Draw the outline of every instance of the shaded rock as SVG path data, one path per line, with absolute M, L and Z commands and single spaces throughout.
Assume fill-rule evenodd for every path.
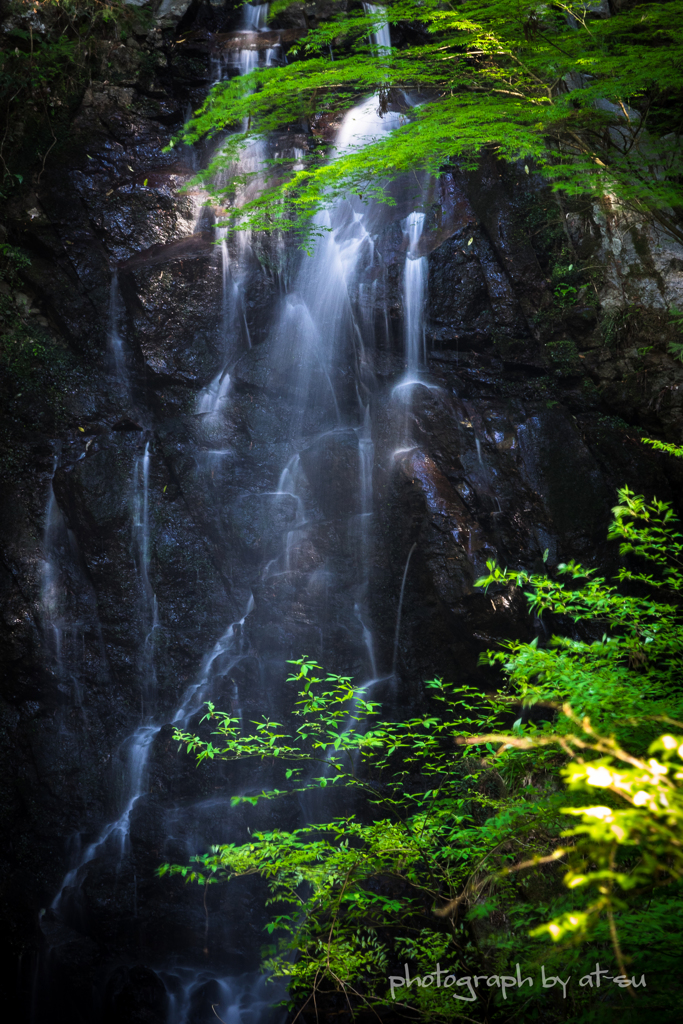
M 155 972 L 141 965 L 137 965 L 131 968 L 120 966 L 110 976 L 105 987 L 103 1021 L 107 1024 L 164 1024 L 167 1018 L 169 998 L 164 983 Z
M 299 512 L 299 502 L 292 494 L 265 493 L 244 495 L 237 498 L 229 514 L 230 527 L 237 542 L 253 555 L 263 557 L 276 554 L 284 534 L 294 528 Z
M 301 451 L 300 458 L 314 497 L 326 515 L 334 518 L 360 514 L 361 509 L 361 497 L 359 491 L 359 464 L 360 456 L 357 433 L 353 430 L 339 430 L 326 433 L 311 445 Z

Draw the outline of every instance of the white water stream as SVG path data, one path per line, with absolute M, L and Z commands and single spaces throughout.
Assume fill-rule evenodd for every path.
M 372 40 L 374 45 L 378 50 L 380 54 L 391 50 L 391 46 L 390 31 L 388 22 L 378 22 L 376 31 L 372 33 Z M 373 17 L 381 17 L 383 12 L 383 6 L 364 2 L 363 7 L 366 14 Z
M 122 312 L 122 307 L 118 277 L 115 271 L 111 277 L 108 318 L 108 346 L 113 362 L 115 373 L 121 387 L 128 397 L 130 389 L 130 385 L 125 358 L 125 348 L 120 329 L 120 320 Z
M 427 258 L 419 255 L 419 245 L 425 223 L 425 213 L 413 211 L 402 225 L 409 239 L 409 247 L 404 269 L 403 289 L 404 301 L 404 332 L 407 369 L 407 378 L 410 382 L 415 379 L 419 371 L 426 367 L 426 347 L 424 313 L 427 290 Z

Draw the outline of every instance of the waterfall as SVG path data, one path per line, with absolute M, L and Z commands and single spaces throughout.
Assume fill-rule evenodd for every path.
M 244 3 L 242 7 L 243 16 L 241 28 L 247 31 L 258 31 L 265 28 L 267 20 L 269 8 L 269 3 L 256 4 Z
M 212 436 L 220 431 L 221 419 L 230 386 L 229 366 L 237 353 L 240 345 L 251 349 L 251 340 L 245 310 L 245 273 L 243 268 L 250 260 L 251 231 L 238 232 L 236 243 L 236 259 L 231 260 L 227 228 L 217 225 L 214 231 L 219 244 L 222 273 L 221 317 L 219 345 L 223 355 L 223 367 L 197 398 L 196 413 L 203 418 L 205 430 Z M 257 136 L 241 151 L 237 162 L 216 174 L 217 187 L 226 187 L 232 177 L 248 175 L 247 184 L 240 187 L 233 206 L 239 208 L 262 188 L 263 180 L 260 174 L 266 155 L 265 140 Z M 242 22 L 239 31 L 246 34 L 265 31 L 269 7 L 268 3 L 257 5 L 245 3 L 242 8 Z M 261 51 L 251 45 L 238 50 L 236 65 L 240 75 L 247 74 L 261 63 Z M 268 48 L 262 65 L 268 66 L 276 61 L 278 48 Z M 217 73 L 219 82 L 225 73 L 225 65 L 221 62 Z M 212 457 L 208 463 L 210 469 L 215 465 Z M 246 121 L 242 126 L 242 132 L 247 130 Z M 220 453 L 215 449 L 211 450 L 213 456 Z
M 408 217 L 403 226 L 410 242 L 404 269 L 403 286 L 404 308 L 404 345 L 408 380 L 414 380 L 417 372 L 426 365 L 426 351 L 424 313 L 427 289 L 427 259 L 418 255 L 418 249 L 424 226 L 425 214 L 421 212 L 413 212 Z
M 150 544 L 149 503 L 150 444 L 148 440 L 145 445 L 144 454 L 135 461 L 133 479 L 133 522 L 132 526 L 134 555 L 143 591 L 141 615 L 144 637 L 140 658 L 140 672 L 144 693 L 149 702 L 153 700 L 156 686 L 156 675 L 154 663 L 154 633 L 159 625 L 157 600 L 149 575 Z
M 388 22 L 378 23 L 371 37 L 374 46 L 377 48 L 379 55 L 391 50 L 391 46 L 390 31 Z M 366 14 L 373 17 L 381 16 L 384 8 L 380 5 L 363 2 L 363 7 Z
M 303 530 L 306 523 L 306 515 L 303 495 L 305 491 L 306 482 L 298 453 L 290 459 L 280 475 L 277 488 L 276 494 L 289 496 L 294 498 L 296 502 L 296 516 L 291 528 L 285 533 L 283 549 L 279 557 L 269 562 L 264 571 L 263 578 L 268 579 L 275 572 L 281 571 L 287 573 L 292 571 L 295 567 L 297 545 L 304 536 Z
M 230 795 L 262 786 L 258 778 L 239 778 L 233 788 L 168 795 L 157 805 L 150 793 L 158 774 L 155 758 L 170 725 L 193 730 L 207 700 L 250 723 L 257 714 L 282 713 L 273 687 L 285 677 L 286 659 L 310 653 L 333 671 L 349 671 L 362 689 L 384 682 L 395 668 L 404 595 L 413 544 L 401 580 L 395 636 L 382 639 L 373 620 L 372 588 L 375 553 L 375 447 L 377 438 L 374 297 L 383 269 L 375 238 L 393 215 L 354 197 L 318 214 L 319 243 L 314 259 L 299 255 L 281 279 L 268 326 L 252 341 L 246 316 L 257 275 L 262 274 L 249 233 L 233 236 L 216 227 L 220 265 L 220 304 L 214 362 L 183 423 L 196 446 L 191 489 L 182 496 L 187 507 L 211 519 L 212 553 L 229 579 L 230 622 L 206 644 L 203 660 L 171 704 L 162 687 L 167 684 L 159 639 L 173 632 L 165 620 L 164 591 L 156 592 L 155 533 L 164 511 L 156 489 L 171 442 L 149 434 L 133 458 L 127 493 L 131 539 L 128 554 L 135 566 L 139 599 L 133 614 L 141 638 L 134 656 L 139 683 L 140 711 L 113 757 L 121 772 L 115 808 L 106 824 L 74 840 L 71 862 L 51 906 L 58 923 L 85 930 L 79 907 L 100 866 L 105 864 L 126 896 L 133 919 L 145 912 L 135 834 L 146 814 L 154 815 L 157 859 L 189 857 L 217 841 L 239 842 L 247 821 L 230 807 Z M 176 955 L 159 971 L 169 994 L 168 1024 L 206 1024 L 216 1016 L 233 1024 L 264 1024 L 279 994 L 270 994 L 251 966 L 244 972 L 224 957 L 243 941 L 241 922 L 219 912 L 218 943 L 203 922 L 203 948 Z M 403 278 L 406 368 L 410 379 L 425 369 L 424 308 L 426 293 L 426 260 L 418 254 L 425 216 L 415 211 L 403 224 L 410 243 Z M 398 112 L 378 113 L 378 98 L 372 95 L 345 114 L 334 143 L 337 154 L 359 148 L 401 123 Z M 268 5 L 243 7 L 245 44 L 236 57 L 240 74 L 275 59 L 276 50 L 247 45 L 247 35 L 264 29 Z M 225 173 L 253 175 L 234 200 L 238 209 L 262 183 L 259 173 L 271 142 L 258 138 Z M 271 436 L 261 431 L 257 396 L 251 382 L 264 365 L 268 388 L 278 394 L 278 430 Z M 113 277 L 110 304 L 110 347 L 121 380 L 125 371 L 117 278 Z M 388 26 L 375 33 L 377 47 L 389 47 Z M 267 475 L 251 476 L 260 459 L 271 467 Z M 49 595 L 51 574 L 45 569 L 45 593 Z M 214 73 L 223 78 L 225 62 Z M 304 155 L 292 145 L 295 160 Z
M 54 493 L 53 480 L 60 460 L 55 456 L 50 482 L 49 495 L 43 537 L 43 562 L 40 579 L 40 599 L 41 617 L 52 655 L 55 661 L 57 674 L 60 678 L 63 672 L 62 655 L 63 638 L 62 601 L 62 587 L 60 576 L 58 557 L 58 548 L 63 542 L 66 532 L 63 517 Z
M 68 708 L 75 708 L 81 721 L 86 722 L 86 713 L 83 706 L 84 690 L 84 673 L 93 671 L 89 659 L 93 654 L 107 664 L 96 612 L 96 597 L 91 583 L 83 569 L 82 558 L 73 533 L 68 527 L 55 495 L 55 478 L 60 462 L 60 456 L 55 456 L 50 479 L 42 539 L 42 556 L 39 575 L 40 587 L 38 615 L 46 651 L 47 661 L 57 681 L 57 688 L 64 702 L 58 713 L 58 728 L 63 737 L 71 731 L 68 721 Z M 79 462 L 84 457 L 91 442 L 87 441 Z M 89 634 L 90 651 L 87 648 L 85 634 Z M 75 742 L 75 736 L 70 734 L 68 743 Z
M 392 665 L 392 673 L 395 673 L 398 655 L 398 650 L 404 594 L 409 567 L 413 553 L 417 546 L 415 541 L 409 551 L 405 565 L 399 596 L 395 634 L 394 641 Z
M 244 3 L 242 7 L 242 21 L 238 31 L 245 33 L 245 37 L 250 34 L 267 31 L 267 21 L 269 9 L 269 3 L 256 4 Z M 236 64 L 241 75 L 247 74 L 261 63 L 261 50 L 255 45 L 239 48 Z M 266 48 L 263 64 L 267 66 L 276 62 L 279 56 L 279 45 Z
M 83 868 L 108 848 L 112 851 L 120 867 L 128 851 L 131 813 L 145 788 L 149 749 L 161 726 L 151 723 L 149 714 L 154 705 L 156 685 L 156 674 L 154 660 L 154 633 L 159 628 L 158 605 L 149 574 L 150 544 L 149 499 L 150 445 L 147 441 L 143 454 L 134 460 L 132 486 L 132 554 L 137 570 L 142 592 L 139 614 L 142 636 L 137 662 L 141 687 L 141 712 L 142 724 L 119 746 L 114 758 L 122 763 L 124 779 L 123 809 L 118 817 L 106 824 L 97 838 L 83 849 L 80 835 L 75 838 L 72 853 L 73 866 L 67 872 L 51 905 L 53 910 L 61 910 L 65 896 L 77 886 Z M 46 536 L 51 527 L 49 512 Z M 54 572 L 50 570 L 45 576 L 51 578 Z
M 428 273 L 427 258 L 418 254 L 425 221 L 425 213 L 414 210 L 401 224 L 408 243 L 402 281 L 403 329 L 405 372 L 393 391 L 399 407 L 398 439 L 400 446 L 397 452 L 410 449 L 414 443 L 412 428 L 412 403 L 415 386 L 435 388 L 425 377 L 426 362 L 425 309 L 427 297 Z

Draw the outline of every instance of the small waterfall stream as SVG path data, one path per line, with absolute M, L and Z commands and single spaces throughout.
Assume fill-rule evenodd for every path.
M 142 587 L 142 605 L 140 615 L 144 636 L 139 662 L 139 674 L 142 685 L 142 710 L 143 718 L 154 706 L 156 683 L 156 674 L 154 662 L 154 634 L 159 625 L 158 604 L 149 575 L 150 547 L 149 478 L 150 472 L 150 442 L 146 441 L 143 455 L 135 459 L 133 486 L 133 522 L 132 527 L 133 553 Z
M 404 223 L 404 229 L 408 235 L 409 245 L 403 278 L 404 312 L 404 339 L 407 369 L 407 381 L 412 382 L 419 370 L 424 369 L 426 362 L 426 346 L 424 316 L 424 311 L 427 294 L 427 258 L 418 254 L 418 249 L 424 226 L 425 214 L 421 212 L 412 212 Z
M 63 674 L 63 633 L 64 629 L 62 605 L 63 585 L 60 578 L 58 555 L 67 537 L 66 526 L 54 492 L 53 484 L 54 474 L 58 468 L 59 458 L 55 457 L 50 481 L 43 539 L 43 547 L 44 559 L 41 571 L 40 595 L 41 618 L 48 640 L 48 645 L 55 662 L 57 674 L 60 678 Z
M 390 31 L 388 21 L 382 24 L 379 24 L 376 31 L 372 33 L 372 39 L 374 46 L 378 48 L 379 52 L 385 51 L 389 51 L 391 47 Z M 373 17 L 381 17 L 383 7 L 380 5 L 363 2 L 363 6 L 365 13 Z
M 117 379 L 123 391 L 128 395 L 130 385 L 127 371 L 125 347 L 120 328 L 120 323 L 122 308 L 118 276 L 114 270 L 111 279 L 108 316 L 108 345 Z

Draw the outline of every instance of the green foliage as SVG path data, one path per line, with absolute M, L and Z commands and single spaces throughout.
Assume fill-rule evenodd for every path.
M 201 759 L 279 758 L 293 782 L 289 793 L 334 786 L 356 794 L 359 811 L 291 831 L 255 831 L 248 844 L 219 846 L 193 859 L 194 865 L 164 865 L 160 870 L 206 885 L 256 873 L 268 880 L 273 914 L 266 931 L 280 940 L 267 954 L 263 968 L 290 981 L 290 998 L 303 1001 L 312 993 L 343 992 L 358 1010 L 386 1003 L 386 977 L 397 958 L 408 957 L 428 966 L 447 956 L 452 969 L 467 974 L 484 963 L 469 922 L 454 908 L 480 904 L 492 896 L 493 866 L 510 861 L 521 848 L 528 854 L 542 847 L 540 836 L 558 829 L 557 800 L 542 801 L 535 786 L 508 805 L 501 820 L 493 818 L 501 779 L 479 759 L 456 748 L 453 739 L 499 717 L 506 704 L 494 698 L 484 702 L 474 688 L 449 686 L 436 679 L 426 685 L 434 708 L 427 714 L 401 722 L 378 721 L 379 709 L 344 677 L 320 674 L 320 666 L 301 658 L 290 681 L 301 685 L 294 715 L 300 721 L 291 735 L 268 718 L 254 723 L 250 735 L 240 735 L 237 719 L 209 707 L 207 719 L 215 725 L 214 739 L 206 740 L 178 731 L 175 736 Z M 457 1005 L 418 987 L 402 998 L 428 1020 L 453 1020 L 461 1017 Z M 491 952 L 490 967 L 511 963 L 512 952 L 497 948 Z M 255 796 L 234 797 L 235 804 L 284 795 L 275 789 Z M 554 752 L 536 754 L 538 770 L 558 759 Z M 517 888 L 514 882 L 499 882 L 499 890 Z M 488 918 L 495 908 L 492 901 L 483 915 Z M 534 922 L 540 917 L 527 907 Z
M 612 921 L 615 910 L 627 908 L 625 902 L 614 895 L 614 887 L 618 886 L 624 894 L 634 890 L 668 885 L 683 880 L 683 852 L 680 839 L 683 834 L 683 737 L 664 734 L 651 744 L 648 753 L 661 757 L 637 758 L 620 748 L 614 740 L 595 737 L 580 749 L 602 756 L 590 763 L 575 761 L 562 770 L 570 791 L 602 790 L 620 797 L 617 806 L 601 805 L 568 809 L 564 812 L 579 816 L 582 823 L 564 834 L 581 837 L 571 850 L 572 866 L 565 876 L 565 884 L 571 889 L 586 886 L 597 888 L 600 897 L 575 921 L 571 915 L 542 927 L 558 940 L 565 931 L 587 930 L 591 918 L 608 909 Z M 584 723 L 582 731 L 590 733 L 590 727 Z
M 427 683 L 425 713 L 401 722 L 382 720 L 379 707 L 346 677 L 325 674 L 309 659 L 299 659 L 289 681 L 299 685 L 293 728 L 263 718 L 243 734 L 237 719 L 209 707 L 205 720 L 214 730 L 210 739 L 179 731 L 175 737 L 199 759 L 271 759 L 284 770 L 284 788 L 234 798 L 252 804 L 288 794 L 336 787 L 353 800 L 348 813 L 291 830 L 256 831 L 247 843 L 215 847 L 184 865 L 162 865 L 159 874 L 175 874 L 204 886 L 246 875 L 260 875 L 270 886 L 268 934 L 277 942 L 264 953 L 264 969 L 289 981 L 290 1000 L 300 1008 L 342 992 L 354 1017 L 374 1009 L 420 1021 L 609 1021 L 617 1013 L 635 1024 L 648 1009 L 671 1014 L 683 994 L 672 970 L 683 950 L 683 934 L 673 922 L 683 904 L 683 739 L 681 678 L 683 536 L 668 504 L 621 489 L 610 532 L 625 559 L 613 585 L 575 563 L 558 566 L 555 574 L 535 575 L 490 565 L 480 587 L 523 587 L 532 611 L 558 628 L 548 643 L 508 641 L 482 659 L 503 672 L 505 684 L 494 697 L 437 680 Z M 497 976 L 497 988 L 472 991 L 472 1000 L 458 1002 L 440 988 L 398 984 L 408 961 L 411 975 L 432 975 L 437 965 L 462 979 Z M 549 974 L 575 978 L 564 999 L 554 1001 L 539 984 L 526 991 L 513 984 L 518 964 L 523 975 Z M 545 707 L 547 722 L 500 728 L 519 704 Z M 588 973 L 597 962 L 613 964 L 609 994 L 596 1000 Z M 650 440 L 649 444 L 683 458 L 683 448 Z M 648 986 L 635 992 L 629 982 L 646 972 Z
M 579 267 L 572 262 L 567 265 L 566 260 L 567 252 L 563 251 L 562 255 L 552 267 L 551 276 L 551 281 L 556 302 L 561 307 L 566 307 L 573 304 L 576 300 L 580 275 Z
M 659 713 L 664 700 L 673 715 L 683 717 L 683 695 L 678 684 L 683 666 L 683 619 L 677 595 L 683 588 L 683 536 L 670 506 L 656 499 L 649 503 L 625 487 L 618 491 L 620 504 L 616 506 L 608 538 L 621 540 L 621 554 L 634 553 L 652 564 L 652 572 L 622 566 L 616 581 L 646 585 L 648 593 L 628 593 L 574 562 L 558 565 L 556 578 L 503 569 L 489 562 L 489 575 L 478 582 L 485 586 L 525 586 L 531 609 L 539 616 L 545 613 L 564 616 L 587 627 L 583 635 L 554 635 L 546 648 L 534 642 L 504 641 L 502 650 L 486 654 L 487 663 L 501 667 L 524 701 L 569 702 L 577 714 L 588 717 L 600 727 L 613 729 L 623 719 L 623 728 L 635 739 L 636 734 L 629 720 Z
M 100 47 L 110 45 L 133 22 L 150 20 L 150 13 L 125 4 L 125 0 L 11 0 L 3 9 L 4 30 L 0 36 L 0 161 L 2 165 L 2 191 L 4 195 L 23 182 L 22 170 L 38 159 L 43 168 L 45 159 L 67 125 L 70 106 L 79 100 L 89 80 L 98 72 L 104 53 Z
M 646 754 L 659 756 L 638 757 L 621 747 L 613 737 L 597 735 L 588 718 L 579 719 L 566 704 L 563 711 L 569 731 L 527 738 L 505 735 L 487 735 L 470 742 L 502 742 L 507 749 L 527 750 L 560 746 L 569 761 L 561 770 L 569 794 L 594 797 L 597 789 L 606 803 L 561 808 L 561 813 L 581 818 L 580 824 L 561 834 L 576 841 L 564 847 L 557 846 L 550 855 L 517 864 L 503 871 L 519 871 L 542 863 L 568 858 L 564 884 L 573 892 L 584 888 L 594 898 L 582 911 L 575 908 L 536 928 L 531 935 L 549 935 L 556 942 L 569 935 L 582 939 L 595 930 L 596 921 L 606 913 L 620 968 L 626 973 L 615 921 L 616 913 L 629 910 L 626 896 L 680 883 L 683 878 L 683 736 L 664 733 L 651 743 Z M 665 715 L 652 718 L 659 725 Z
M 580 365 L 578 351 L 575 343 L 571 339 L 545 343 L 556 377 L 568 376 L 576 372 Z
M 253 136 L 306 119 L 315 134 L 319 116 L 349 108 L 363 95 L 377 93 L 380 113 L 392 106 L 403 111 L 403 123 L 392 132 L 328 160 L 324 144 L 314 144 L 305 168 L 295 171 L 281 160 L 271 165 L 271 183 L 260 195 L 232 211 L 235 222 L 260 229 L 303 227 L 320 206 L 350 192 L 391 201 L 385 185 L 398 174 L 419 169 L 435 174 L 452 160 L 473 168 L 483 150 L 532 166 L 567 194 L 615 195 L 639 209 L 655 210 L 660 221 L 678 232 L 668 207 L 680 205 L 680 70 L 683 57 L 683 1 L 675 0 L 629 7 L 608 18 L 596 17 L 585 2 L 524 7 L 515 0 L 469 1 L 447 6 L 438 0 L 394 0 L 376 13 L 340 10 L 310 31 L 291 49 L 288 65 L 261 69 L 216 86 L 180 136 L 186 143 L 246 124 L 221 146 L 206 178 L 230 161 Z M 386 21 L 412 41 L 385 52 L 369 43 L 370 34 Z M 418 105 L 406 101 L 402 90 L 417 91 Z M 242 179 L 231 184 L 233 192 L 244 184 Z
M 4 280 L 12 284 L 17 280 L 18 271 L 27 268 L 30 264 L 30 257 L 19 248 L 8 243 L 0 243 L 0 280 Z

